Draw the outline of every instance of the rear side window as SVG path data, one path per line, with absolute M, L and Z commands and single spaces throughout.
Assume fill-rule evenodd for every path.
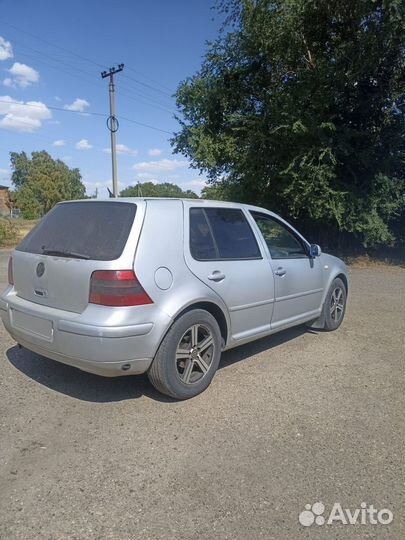
M 114 260 L 120 256 L 124 248 L 136 213 L 136 205 L 131 203 L 109 202 L 74 202 L 56 205 L 15 249 L 25 252 L 40 254 L 45 251 L 76 254 L 92 260 Z
M 213 260 L 217 258 L 217 252 L 212 233 L 212 231 L 208 223 L 204 210 L 197 208 L 190 209 L 190 250 L 193 257 L 198 260 Z
M 260 251 L 253 232 L 242 211 L 238 209 L 224 208 L 192 208 L 190 211 L 190 250 L 193 257 L 198 260 L 232 260 L 261 259 Z

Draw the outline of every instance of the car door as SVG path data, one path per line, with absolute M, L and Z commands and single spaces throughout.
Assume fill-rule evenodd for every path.
M 232 340 L 241 341 L 255 335 L 268 332 L 270 328 L 274 297 L 274 279 L 269 260 L 266 254 L 262 252 L 251 226 L 242 208 L 205 206 L 185 202 L 185 255 L 187 265 L 196 276 L 219 295 L 227 306 L 230 315 Z
M 275 282 L 275 300 L 271 324 L 272 329 L 290 325 L 301 320 L 307 320 L 318 315 L 321 306 L 323 289 L 322 284 L 322 271 L 319 257 L 314 258 L 310 257 L 306 244 L 296 232 L 284 222 L 264 213 L 256 212 L 250 212 L 262 234 L 270 253 Z

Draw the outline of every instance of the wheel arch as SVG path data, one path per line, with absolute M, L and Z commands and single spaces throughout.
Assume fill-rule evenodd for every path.
M 336 279 L 338 278 L 342 280 L 344 284 L 346 292 L 346 296 L 348 296 L 349 289 L 347 276 L 343 273 L 338 273 L 340 274 L 336 275 L 334 279 Z
M 201 309 L 206 311 L 210 313 L 216 320 L 220 329 L 222 340 L 222 346 L 224 347 L 227 342 L 229 334 L 228 323 L 225 315 L 222 309 L 216 304 L 212 302 L 206 301 L 200 301 L 189 305 L 182 310 L 174 316 L 173 323 L 177 320 L 183 315 L 188 312 L 192 311 L 196 309 Z
M 330 274 L 325 286 L 322 298 L 322 303 L 321 305 L 323 306 L 327 296 L 329 290 L 334 280 L 338 278 L 342 280 L 345 287 L 346 293 L 346 298 L 348 295 L 348 279 L 346 274 L 339 269 L 335 269 L 338 271 L 336 273 L 332 273 Z

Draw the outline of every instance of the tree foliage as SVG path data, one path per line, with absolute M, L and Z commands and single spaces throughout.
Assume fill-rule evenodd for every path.
M 85 187 L 82 182 L 80 173 L 78 168 L 70 169 L 61 159 L 54 160 L 45 150 L 31 153 L 30 159 L 25 152 L 17 153 L 11 151 L 10 156 L 11 166 L 13 171 L 11 180 L 16 190 L 12 194 L 13 204 L 20 208 L 25 218 L 32 219 L 40 217 L 50 210 L 55 204 L 63 200 L 78 199 L 86 198 Z
M 405 206 L 404 127 L 405 42 L 405 2 L 398 0 L 223 0 L 218 6 L 226 18 L 221 35 L 209 47 L 199 72 L 181 83 L 176 93 L 181 129 L 171 140 L 175 150 L 190 158 L 194 167 L 208 174 L 211 186 L 204 190 L 203 196 L 218 195 L 223 198 L 263 205 L 299 222 L 306 232 L 331 244 L 337 238 L 354 238 L 366 245 L 391 244 L 401 227 Z
M 143 182 L 145 183 L 140 183 L 134 186 L 129 186 L 120 192 L 120 197 L 135 197 L 139 196 L 148 197 L 190 198 L 199 198 L 193 191 L 189 190 L 183 191 L 178 185 L 171 183 L 163 183 Z

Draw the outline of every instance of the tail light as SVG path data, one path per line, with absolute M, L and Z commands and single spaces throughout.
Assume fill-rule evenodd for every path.
M 8 282 L 10 285 L 14 285 L 13 270 L 13 261 L 12 257 L 10 257 L 8 263 Z
M 129 306 L 144 305 L 154 303 L 140 284 L 133 270 L 103 270 L 93 272 L 91 276 L 90 287 L 89 303 L 98 304 L 108 306 Z

